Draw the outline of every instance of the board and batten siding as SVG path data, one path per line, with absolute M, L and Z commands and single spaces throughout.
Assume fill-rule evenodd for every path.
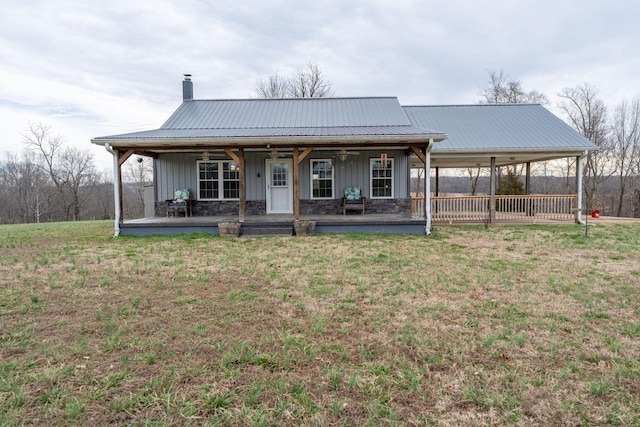
M 187 188 L 191 189 L 193 197 L 197 198 L 198 179 L 197 174 L 197 160 L 201 158 L 197 154 L 173 153 L 160 154 L 155 160 L 156 192 L 157 201 L 161 201 L 172 198 L 176 189 Z M 341 198 L 344 188 L 357 186 L 361 187 L 363 196 L 370 198 L 370 158 L 380 158 L 381 151 L 365 151 L 359 150 L 360 155 L 349 155 L 345 161 L 334 157 L 334 198 Z M 246 178 L 246 192 L 247 200 L 264 200 L 266 196 L 266 160 L 269 154 L 262 152 L 245 152 Z M 394 198 L 409 198 L 409 157 L 402 151 L 387 151 L 388 158 L 394 158 Z M 319 160 L 330 159 L 335 156 L 334 152 L 317 151 L 312 153 L 301 162 L 299 171 L 300 185 L 300 199 L 310 199 L 311 187 L 310 165 L 312 160 Z M 212 157 L 211 160 L 231 160 L 223 157 Z M 284 158 L 292 158 L 286 154 Z

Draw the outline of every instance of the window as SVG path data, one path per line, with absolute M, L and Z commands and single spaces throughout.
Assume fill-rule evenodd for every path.
M 371 188 L 371 198 L 393 198 L 394 176 L 393 170 L 394 163 L 394 159 L 391 158 L 386 160 L 385 164 L 382 163 L 381 159 L 370 159 L 370 174 L 371 180 L 370 184 Z
M 198 200 L 205 200 L 239 199 L 239 168 L 237 163 L 232 161 L 198 161 Z
M 333 160 L 311 160 L 311 199 L 330 199 L 334 197 L 334 181 Z

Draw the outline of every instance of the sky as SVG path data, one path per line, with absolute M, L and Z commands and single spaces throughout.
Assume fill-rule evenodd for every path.
M 111 168 L 111 154 L 90 142 L 90 138 L 159 128 L 182 101 L 182 74 L 193 74 L 194 99 L 253 98 L 257 81 L 275 74 L 287 76 L 313 62 L 331 82 L 335 96 L 397 96 L 402 105 L 471 104 L 479 102 L 481 89 L 487 85 L 490 70 L 503 70 L 508 77 L 521 82 L 523 89 L 541 91 L 549 100 L 548 108 L 561 117 L 559 91 L 586 83 L 593 84 L 610 112 L 623 100 L 640 96 L 640 2 L 633 0 L 292 0 L 146 0 L 58 0 L 0 1 L 0 156 L 24 150 L 24 136 L 31 124 L 45 124 L 69 144 L 92 151 L 99 170 Z

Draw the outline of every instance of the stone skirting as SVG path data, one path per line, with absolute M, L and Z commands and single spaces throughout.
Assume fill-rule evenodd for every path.
M 195 201 L 193 205 L 193 216 L 222 216 L 237 215 L 239 208 L 239 201 Z M 366 199 L 365 214 L 410 214 L 410 199 Z M 342 199 L 330 199 L 328 200 L 300 200 L 300 215 L 329 215 L 342 214 Z M 245 212 L 248 215 L 266 215 L 266 200 L 260 200 L 256 201 L 247 201 Z M 166 206 L 165 202 L 156 202 L 155 207 L 155 212 L 156 216 L 166 216 Z

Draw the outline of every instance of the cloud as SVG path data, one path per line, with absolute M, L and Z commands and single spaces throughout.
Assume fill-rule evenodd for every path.
M 29 2 L 6 0 L 0 18 L 0 93 L 0 152 L 16 149 L 28 122 L 47 122 L 81 147 L 89 147 L 90 137 L 155 128 L 162 124 L 181 102 L 181 74 L 193 73 L 195 98 L 233 98 L 253 96 L 256 81 L 276 73 L 287 75 L 311 62 L 318 64 L 332 83 L 337 96 L 394 95 L 404 104 L 475 103 L 491 69 L 504 69 L 508 75 L 521 81 L 525 89 L 542 91 L 555 103 L 555 94 L 562 88 L 589 82 L 600 88 L 601 97 L 611 107 L 625 97 L 638 96 L 640 61 L 634 53 L 640 40 L 635 22 L 640 6 L 628 1 L 569 0 L 563 1 L 537 0 L 476 2 L 459 0 L 329 0 L 318 2 L 244 0 L 235 2 L 198 0 L 138 2 L 120 0 L 87 2 L 34 0 Z

